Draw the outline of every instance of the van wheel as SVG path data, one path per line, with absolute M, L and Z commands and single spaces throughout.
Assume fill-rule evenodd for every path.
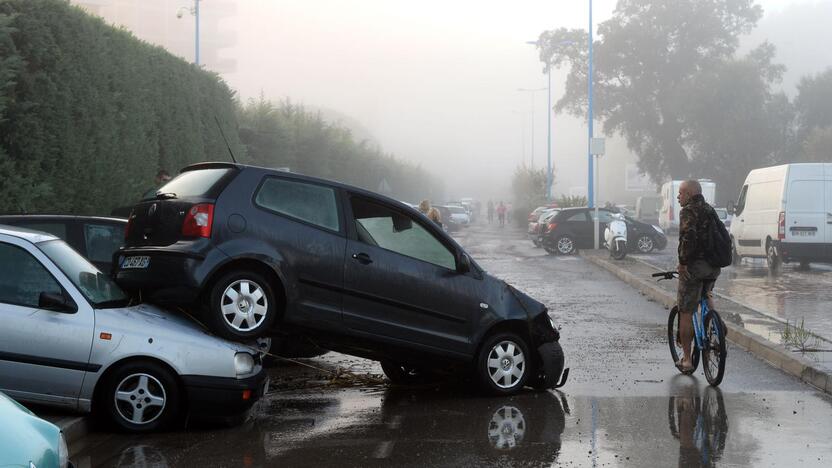
M 274 293 L 268 281 L 258 273 L 247 271 L 233 271 L 221 277 L 214 285 L 210 294 L 207 320 L 212 330 L 220 336 L 234 340 L 245 340 L 265 336 L 275 319 L 276 311 L 276 301 Z
M 806 271 L 810 270 L 810 262 L 807 260 L 800 260 L 799 265 L 799 269 L 802 271 Z
M 524 387 L 533 369 L 532 358 L 525 340 L 513 333 L 506 332 L 493 335 L 485 340 L 477 357 L 476 370 L 480 381 L 484 389 L 489 393 L 496 395 L 511 395 L 516 393 Z
M 150 432 L 167 428 L 178 418 L 181 405 L 179 385 L 172 373 L 159 364 L 152 362 L 137 362 L 126 363 L 107 378 L 102 391 L 99 395 L 101 408 L 115 426 L 122 430 L 130 432 Z
M 732 263 L 733 266 L 737 266 L 741 264 L 742 258 L 738 253 L 736 247 L 736 241 L 732 239 L 731 245 Z
M 767 249 L 767 261 L 769 270 L 772 275 L 777 275 L 780 273 L 782 266 L 782 260 L 778 252 L 776 247 L 773 243 L 769 243 Z

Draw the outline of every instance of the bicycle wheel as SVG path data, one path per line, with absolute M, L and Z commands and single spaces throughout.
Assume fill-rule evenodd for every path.
M 703 366 L 706 378 L 712 387 L 720 384 L 723 378 L 725 369 L 725 364 L 727 356 L 727 347 L 725 341 L 725 332 L 720 318 L 717 312 L 711 310 L 706 317 L 704 325 L 705 333 L 705 338 L 704 349 L 702 350 L 703 360 Z
M 672 359 L 675 365 L 683 355 L 683 349 L 679 337 L 679 318 L 678 307 L 673 307 L 668 318 L 668 342 Z M 692 344 L 692 364 L 695 371 L 698 367 L 700 356 L 699 349 L 694 341 Z

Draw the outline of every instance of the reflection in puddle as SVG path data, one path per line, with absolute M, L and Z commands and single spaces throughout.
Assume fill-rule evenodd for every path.
M 526 424 L 521 411 L 513 406 L 503 406 L 494 413 L 488 428 L 488 435 L 492 446 L 497 449 L 512 449 L 522 442 L 525 432 Z
M 670 397 L 668 401 L 668 413 L 670 432 L 679 442 L 679 467 L 696 466 L 714 466 L 721 458 L 725 448 L 728 431 L 728 420 L 721 391 L 717 388 L 708 386 L 704 391 L 704 396 L 699 395 L 698 386 L 692 384 L 688 395 Z

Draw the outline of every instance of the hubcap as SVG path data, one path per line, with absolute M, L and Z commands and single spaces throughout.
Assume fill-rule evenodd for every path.
M 492 446 L 497 449 L 504 450 L 511 450 L 521 443 L 524 437 L 526 426 L 522 412 L 514 406 L 503 406 L 495 412 L 489 424 L 488 432 L 488 436 Z
M 268 309 L 268 303 L 261 287 L 256 282 L 244 279 L 236 281 L 227 287 L 222 296 L 221 307 L 222 316 L 227 324 L 236 331 L 247 332 L 258 328 L 265 320 Z
M 525 371 L 525 356 L 521 349 L 514 342 L 508 341 L 502 341 L 493 347 L 488 356 L 488 361 L 487 366 L 490 377 L 494 384 L 503 389 L 514 388 L 523 376 Z
M 638 249 L 642 252 L 649 252 L 653 247 L 653 240 L 649 237 L 643 237 L 638 240 Z
M 116 388 L 114 399 L 117 412 L 122 418 L 134 424 L 141 425 L 147 424 L 155 420 L 163 413 L 166 403 L 166 394 L 163 386 L 158 379 L 148 374 L 141 373 L 130 375 L 122 380 Z
M 567 238 L 562 238 L 558 240 L 558 249 L 561 253 L 566 254 L 571 252 L 573 248 L 573 244 L 571 239 Z

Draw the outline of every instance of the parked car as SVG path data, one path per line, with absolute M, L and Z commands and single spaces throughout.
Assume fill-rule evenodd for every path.
M 4 318 L 0 331 L 0 389 L 18 400 L 87 412 L 93 410 L 123 430 L 141 432 L 161 429 L 172 424 L 187 412 L 191 419 L 233 420 L 244 414 L 263 393 L 266 377 L 260 364 L 261 354 L 257 348 L 220 339 L 209 334 L 193 321 L 146 304 L 130 305 L 127 295 L 112 281 L 63 241 L 52 235 L 15 227 L 0 227 L 0 315 Z
M 789 164 L 752 170 L 746 178 L 733 211 L 735 220 L 731 224 L 730 232 L 734 248 L 736 264 L 743 257 L 767 258 L 770 270 L 776 272 L 783 262 L 798 262 L 805 268 L 811 261 L 832 261 L 832 163 L 806 163 L 802 164 Z
M 454 232 L 458 231 L 462 226 L 452 218 L 452 214 L 450 209 L 446 206 L 440 205 L 433 206 L 438 209 L 440 213 L 444 229 L 448 232 Z
M 594 247 L 594 229 L 595 209 L 584 207 L 580 208 L 567 208 L 562 210 L 549 221 L 549 226 L 542 244 L 549 254 L 571 255 L 579 249 L 590 249 Z M 625 217 L 628 231 L 628 245 L 631 252 L 649 253 L 654 250 L 663 250 L 667 244 L 667 239 L 663 231 L 657 226 L 646 224 L 629 217 Z M 612 219 L 612 214 L 618 211 L 614 209 L 599 208 L 599 246 L 603 245 L 604 241 L 603 237 L 606 226 Z
M 0 224 L 16 226 L 49 233 L 67 242 L 70 246 L 108 276 L 111 272 L 113 255 L 124 242 L 127 218 L 81 216 L 63 215 L 7 215 L 0 217 Z
M 659 226 L 665 231 L 678 231 L 679 225 L 679 215 L 681 208 L 677 198 L 680 186 L 683 180 L 671 180 L 662 185 L 660 193 L 661 197 L 661 206 L 659 214 Z M 702 188 L 702 194 L 706 201 L 713 206 L 715 200 L 716 184 L 710 180 L 700 179 L 699 181 Z
M 537 220 L 528 224 L 528 230 L 527 234 L 537 248 L 541 245 L 543 237 L 546 233 L 548 225 L 550 219 L 554 217 L 560 210 L 556 208 L 550 208 L 541 212 Z
M 470 216 L 467 210 L 463 206 L 459 205 L 445 205 L 450 213 L 450 217 L 451 221 L 460 226 L 466 226 L 470 224 L 471 220 Z
M 73 466 L 68 458 L 68 449 L 64 436 L 59 428 L 53 424 L 38 417 L 29 410 L 0 391 L 0 417 L 3 427 L 0 431 L 0 467 L 45 468 L 53 467 L 60 468 L 69 468 Z
M 385 196 L 330 181 L 255 167 L 225 163 L 206 163 L 189 166 L 160 190 L 158 198 L 138 203 L 131 214 L 126 245 L 117 255 L 116 279 L 122 285 L 149 298 L 198 309 L 215 333 L 237 339 L 283 333 L 305 335 L 329 349 L 380 361 L 386 374 L 394 381 L 407 380 L 412 374 L 473 367 L 485 387 L 495 393 L 514 393 L 525 385 L 553 386 L 563 370 L 563 353 L 558 343 L 559 335 L 544 305 L 484 272 L 449 235 L 419 212 Z

